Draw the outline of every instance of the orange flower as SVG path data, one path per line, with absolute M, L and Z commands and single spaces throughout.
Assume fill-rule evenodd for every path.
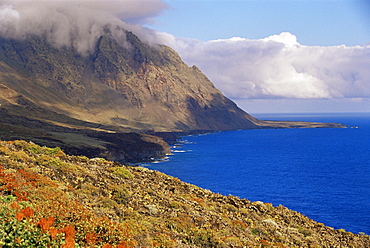
M 23 212 L 18 212 L 18 214 L 17 212 L 15 216 L 18 221 L 22 221 L 25 216 L 24 216 Z
M 19 206 L 18 202 L 14 201 L 15 202 L 12 202 L 10 206 L 12 210 L 13 209 L 19 209 L 20 208 L 20 204 Z
M 109 244 L 106 244 L 101 247 L 103 248 L 113 248 L 113 246 Z
M 16 212 L 16 216 L 15 216 L 18 221 L 22 221 L 24 219 L 22 218 L 27 218 L 33 216 L 34 212 L 35 211 L 30 208 L 31 207 L 27 207 L 23 209 L 21 209 L 17 214 Z
M 23 211 L 24 217 L 25 217 L 27 218 L 33 216 L 34 212 L 34 210 L 29 207 L 27 207 L 21 210 L 22 213 Z
M 43 231 L 46 232 L 49 230 L 53 223 L 54 223 L 55 219 L 54 217 L 49 217 L 48 219 L 42 218 L 40 220 L 38 224 Z
M 91 233 L 87 233 L 85 237 L 86 243 L 89 244 L 95 244 L 97 239 L 97 235 L 93 232 L 89 232 Z
M 68 238 L 72 238 L 73 239 L 75 234 L 75 230 L 73 226 L 69 225 L 68 225 L 64 227 L 61 231 L 65 233 L 66 239 Z
M 117 245 L 116 244 L 116 248 L 127 248 L 130 246 L 125 245 L 127 244 L 121 243 Z
M 57 228 L 53 227 L 52 226 L 49 230 L 49 233 L 52 239 L 54 240 L 56 237 L 56 236 L 59 232 Z
M 74 248 L 75 246 L 75 242 L 73 238 L 68 238 L 67 236 L 66 241 L 61 247 L 64 248 Z

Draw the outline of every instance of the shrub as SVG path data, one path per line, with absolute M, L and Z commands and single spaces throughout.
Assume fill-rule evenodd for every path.
M 58 157 L 65 156 L 65 153 L 60 149 L 62 148 L 57 147 L 53 148 L 43 147 L 43 151 L 44 149 L 45 154 L 50 155 L 54 155 Z
M 180 209 L 184 208 L 183 204 L 177 201 L 171 201 L 170 203 L 170 207 L 176 209 Z
M 128 202 L 130 195 L 129 191 L 123 186 L 122 185 L 120 186 L 115 186 L 112 191 L 112 199 L 119 204 L 124 204 Z
M 22 204 L 19 204 L 14 196 L 6 196 L 4 197 L 0 196 L 0 246 L 4 248 L 9 247 L 46 247 L 51 242 L 50 237 L 48 234 L 42 232 L 36 225 L 32 224 L 29 220 L 34 215 L 34 211 L 29 206 L 22 208 Z
M 30 145 L 31 144 L 23 140 L 15 140 L 14 142 L 13 140 L 13 145 L 18 148 L 26 150 Z
M 0 149 L 0 155 L 8 155 L 10 152 L 9 148 L 5 147 L 6 146 L 1 146 Z
M 133 174 L 124 167 L 113 167 L 108 169 L 111 171 L 112 171 L 113 174 L 122 178 L 126 179 L 130 179 L 134 177 Z
M 302 227 L 298 227 L 298 232 L 302 233 L 304 236 L 311 236 L 311 232 L 309 230 Z
M 219 245 L 219 241 L 215 238 L 215 234 L 214 234 L 213 230 L 199 229 L 195 229 L 186 237 L 185 241 L 189 244 L 193 244 L 197 246 L 204 247 L 216 247 Z
M 156 247 L 164 247 L 166 248 L 175 247 L 176 242 L 170 238 L 167 234 L 162 233 L 158 233 L 154 236 L 153 241 L 153 246 Z
M 224 244 L 228 246 L 226 247 L 241 247 L 242 245 L 242 244 L 239 238 L 237 237 L 229 236 L 231 237 L 225 237 L 223 240 Z

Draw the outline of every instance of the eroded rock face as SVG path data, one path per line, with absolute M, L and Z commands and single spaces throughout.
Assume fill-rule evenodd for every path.
M 196 66 L 190 67 L 183 62 L 177 53 L 170 48 L 162 45 L 151 46 L 142 42 L 132 33 L 126 32 L 127 39 L 122 45 L 108 33 L 97 41 L 95 50 L 91 54 L 83 56 L 71 48 L 66 47 L 56 48 L 46 42 L 45 38 L 32 36 L 20 41 L 0 38 L 0 131 L 0 139 L 9 140 L 22 139 L 31 140 L 38 144 L 61 147 L 72 154 L 84 154 L 90 156 L 101 156 L 122 162 L 144 160 L 164 157 L 169 147 L 153 139 L 136 136 L 132 133 L 190 132 L 260 128 L 321 127 L 329 127 L 325 124 L 260 121 L 240 109 L 220 92 Z M 130 139 L 122 138 L 126 133 L 131 133 Z M 334 123 L 331 127 L 340 127 Z M 137 144 L 132 145 L 134 139 Z
M 196 66 L 188 67 L 180 58 L 177 53 L 168 47 L 162 46 L 151 48 L 142 43 L 133 34 L 127 33 L 128 40 L 135 49 L 131 50 L 123 49 L 114 40 L 104 37 L 99 41 L 94 60 L 94 75 L 107 85 L 120 93 L 142 112 L 137 118 L 145 122 L 154 122 L 173 129 L 183 129 L 219 130 L 245 128 L 253 127 L 255 119 L 241 110 L 231 101 L 223 96 Z M 121 51 L 116 53 L 113 51 Z
M 85 57 L 68 47 L 56 48 L 46 42 L 46 38 L 31 36 L 24 40 L 0 39 L 0 123 L 1 139 L 6 140 L 22 139 L 31 140 L 38 144 L 61 147 L 70 154 L 93 157 L 99 156 L 122 162 L 146 161 L 155 158 L 162 158 L 170 152 L 167 144 L 157 137 L 141 134 L 158 132 L 204 130 L 224 130 L 256 127 L 253 123 L 255 119 L 241 110 L 231 101 L 223 96 L 201 72 L 198 68 L 186 66 L 177 53 L 168 47 L 159 45 L 153 46 L 143 43 L 132 33 L 126 32 L 127 41 L 122 45 L 110 35 L 102 36 L 97 42 L 95 51 Z
M 196 66 L 189 67 L 181 59 L 177 53 L 168 47 L 160 45 L 150 46 L 140 41 L 134 34 L 127 32 L 127 44 L 121 45 L 109 35 L 103 36 L 98 40 L 94 53 L 83 57 L 68 47 L 57 49 L 51 46 L 42 38 L 32 37 L 22 41 L 0 39 L 0 62 L 3 68 L 0 72 L 3 84 L 39 106 L 85 121 L 94 122 L 102 124 L 128 127 L 133 129 L 163 131 L 176 130 L 221 130 L 247 128 L 255 127 L 256 119 L 252 117 L 240 109 L 220 92 Z

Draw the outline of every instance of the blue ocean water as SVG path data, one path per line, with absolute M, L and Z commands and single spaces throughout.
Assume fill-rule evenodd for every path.
M 254 201 L 269 202 L 276 206 L 281 204 L 293 210 L 300 212 L 317 221 L 337 229 L 341 228 L 356 233 L 363 232 L 370 235 L 370 113 L 351 113 L 349 114 L 267 114 L 253 115 L 258 118 L 272 120 L 291 120 L 329 122 L 337 122 L 350 126 L 349 128 L 331 129 L 277 129 L 232 131 L 185 137 L 180 142 L 180 146 L 173 147 L 173 155 L 169 157 L 168 161 L 146 165 L 151 168 L 176 177 L 182 180 L 224 195 L 230 194 Z

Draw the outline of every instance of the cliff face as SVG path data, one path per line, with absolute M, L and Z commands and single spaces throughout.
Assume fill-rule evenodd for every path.
M 140 162 L 163 157 L 170 152 L 169 147 L 161 138 L 144 134 L 158 132 L 200 130 L 223 130 L 255 127 L 255 119 L 241 110 L 231 101 L 222 95 L 204 75 L 194 66 L 189 68 L 173 50 L 165 46 L 144 44 L 132 33 L 126 31 L 126 40 L 120 43 L 109 34 L 103 36 L 97 41 L 95 50 L 88 55 L 82 56 L 69 47 L 55 48 L 43 38 L 31 36 L 24 40 L 13 40 L 0 38 L 0 139 L 7 140 L 26 139 L 41 145 L 63 148 L 68 154 L 102 157 L 122 162 Z
M 22 41 L 0 39 L 0 73 L 1 83 L 38 106 L 77 119 L 107 125 L 123 127 L 138 130 L 172 131 L 177 130 L 222 130 L 246 128 L 254 128 L 257 120 L 240 109 L 231 101 L 222 95 L 196 66 L 188 67 L 173 50 L 165 46 L 150 46 L 141 42 L 133 33 L 126 32 L 127 39 L 125 43 L 120 44 L 109 35 L 102 36 L 97 42 L 95 51 L 88 56 L 81 56 L 69 48 L 57 49 L 51 46 L 43 39 L 32 37 Z

